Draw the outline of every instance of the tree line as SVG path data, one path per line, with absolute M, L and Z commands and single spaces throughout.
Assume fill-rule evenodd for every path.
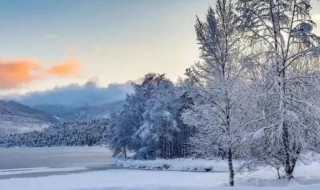
M 42 147 L 65 146 L 87 146 L 100 145 L 107 144 L 106 140 L 108 139 L 107 134 L 108 119 L 101 119 L 100 120 L 82 121 L 72 121 L 55 124 L 44 129 L 40 131 L 33 131 L 25 133 L 5 134 L 0 135 L 0 147 Z

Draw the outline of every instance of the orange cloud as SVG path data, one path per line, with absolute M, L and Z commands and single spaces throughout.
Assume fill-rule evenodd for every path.
M 52 75 L 61 76 L 66 76 L 75 75 L 79 73 L 81 66 L 81 64 L 77 61 L 74 59 L 69 59 L 65 61 L 62 64 L 58 64 L 53 66 L 47 70 L 48 73 Z
M 0 88 L 13 88 L 18 87 L 24 83 L 28 83 L 33 80 L 35 72 L 37 72 L 37 71 L 40 67 L 35 59 L 20 59 L 22 60 L 4 61 L 0 61 Z
M 50 75 L 58 77 L 74 76 L 80 73 L 81 64 L 73 59 L 68 59 L 62 63 L 54 65 L 49 68 L 45 68 L 40 66 L 35 59 L 19 59 L 21 60 L 1 61 L 0 59 L 0 89 L 4 89 L 15 88 L 22 86 L 21 85 L 29 83 L 37 79 L 44 79 Z

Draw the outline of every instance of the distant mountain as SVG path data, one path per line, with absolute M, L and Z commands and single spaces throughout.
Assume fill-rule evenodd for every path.
M 111 112 L 118 110 L 125 101 L 118 101 L 101 105 L 95 105 L 76 107 L 56 105 L 39 105 L 31 107 L 18 103 L 14 101 L 4 101 L 0 100 L 0 134 L 5 134 L 22 133 L 37 130 L 41 130 L 55 123 L 69 121 L 85 121 L 106 118 L 108 118 Z
M 15 133 L 26 132 L 34 130 L 40 130 L 44 128 L 53 123 L 59 122 L 57 121 L 59 120 L 48 113 L 44 111 L 35 109 L 25 105 L 12 101 L 0 101 L 0 133 Z
M 42 105 L 32 106 L 36 109 L 44 111 L 54 116 L 60 121 L 80 121 L 98 119 L 104 118 L 108 118 L 111 112 L 115 111 L 120 109 L 122 105 L 125 101 L 121 101 L 116 101 L 114 102 L 96 106 L 97 105 L 92 105 L 77 107 L 68 106 L 56 105 Z

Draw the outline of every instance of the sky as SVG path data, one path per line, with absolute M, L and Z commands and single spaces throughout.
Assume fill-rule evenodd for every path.
M 165 73 L 170 79 L 175 80 L 184 73 L 185 69 L 197 61 L 199 53 L 194 30 L 196 14 L 203 18 L 209 6 L 214 4 L 214 0 L 0 0 L 0 94 L 22 94 L 37 91 L 46 91 L 72 84 L 85 84 L 89 81 L 96 81 L 101 88 L 114 83 L 125 83 L 130 80 L 137 80 L 149 72 Z M 320 2 L 313 1 L 314 13 L 315 20 L 320 21 Z
M 166 73 L 169 78 L 175 80 L 184 73 L 185 69 L 197 60 L 198 52 L 193 26 L 195 21 L 196 14 L 203 14 L 212 2 L 208 0 L 86 0 L 30 0 L 26 1 L 20 0 L 0 0 L 0 82 L 0 93 L 4 94 L 11 93 L 24 93 L 32 91 L 42 91 L 74 83 L 84 84 L 89 80 L 97 80 L 102 87 L 112 83 L 123 83 L 141 78 L 148 72 Z

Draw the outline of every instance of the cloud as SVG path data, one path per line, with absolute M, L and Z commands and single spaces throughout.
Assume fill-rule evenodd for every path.
M 96 105 L 100 105 L 116 101 L 124 100 L 127 94 L 132 92 L 133 90 L 130 82 L 125 83 L 121 84 L 111 84 L 106 87 L 99 87 L 94 79 L 93 81 L 89 81 L 85 84 L 82 85 L 78 84 L 71 84 L 67 86 L 61 87 L 57 87 L 53 89 L 42 92 L 32 92 L 18 97 L 12 96 L 8 97 L 4 97 L 4 99 L 10 99 L 10 97 L 15 97 L 14 100 L 18 101 L 25 104 L 32 106 L 39 105 L 43 105 L 47 104 L 52 105 L 75 106 L 76 107 L 81 106 Z
M 75 75 L 79 73 L 80 71 L 81 64 L 77 61 L 74 59 L 68 59 L 69 60 L 65 60 L 63 63 L 59 64 L 53 66 L 47 70 L 48 74 L 60 76 L 66 76 Z
M 0 89 L 3 88 L 15 88 L 20 86 L 23 84 L 31 82 L 34 78 L 35 77 L 35 73 L 39 70 L 40 67 L 35 59 L 22 59 L 20 60 L 4 61 L 0 61 Z
M 68 59 L 64 61 L 64 62 L 60 64 L 56 64 L 48 68 L 43 67 L 38 63 L 36 59 L 30 58 L 25 59 L 11 60 L 7 61 L 3 60 L 0 60 L 0 89 L 10 89 L 17 88 L 25 84 L 30 83 L 35 80 L 40 79 L 44 79 L 51 75 L 56 77 L 77 76 L 80 72 L 81 64 L 74 59 Z

